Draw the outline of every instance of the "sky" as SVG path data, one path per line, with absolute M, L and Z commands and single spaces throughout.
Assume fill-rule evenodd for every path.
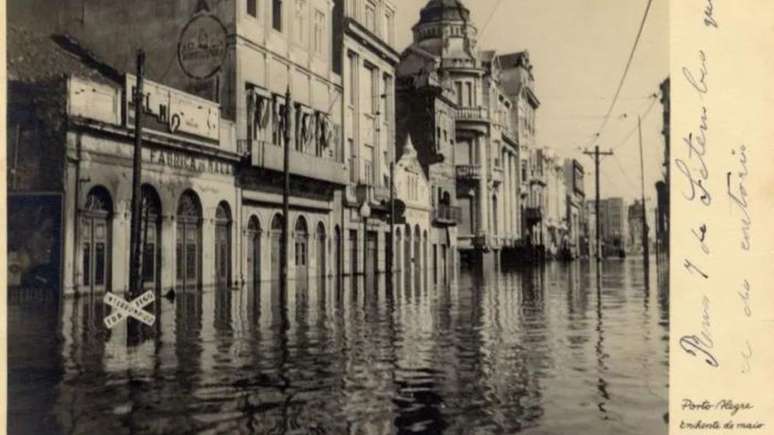
M 644 13 L 647 0 L 461 0 L 471 11 L 471 19 L 479 30 L 479 49 L 494 49 L 501 54 L 528 49 L 534 73 L 536 91 L 541 103 L 537 113 L 537 142 L 539 146 L 549 146 L 565 158 L 577 158 L 585 167 L 587 197 L 592 198 L 594 190 L 593 159 L 582 154 L 581 149 L 598 144 L 602 150 L 614 149 L 615 156 L 602 159 L 601 198 L 622 196 L 630 202 L 641 195 L 640 165 L 636 115 L 644 114 L 653 101 L 649 96 L 655 93 L 660 95 L 659 84 L 669 75 L 669 45 L 668 0 L 653 0 L 638 48 L 620 96 L 605 128 L 597 141 L 592 141 L 612 101 Z M 645 167 L 645 194 L 650 207 L 654 207 L 656 196 L 654 184 L 660 179 L 664 148 L 661 104 L 657 101 L 642 122 L 642 131 Z M 395 0 L 398 10 L 398 44 L 401 50 L 412 42 L 411 27 L 419 20 L 419 11 L 428 0 Z

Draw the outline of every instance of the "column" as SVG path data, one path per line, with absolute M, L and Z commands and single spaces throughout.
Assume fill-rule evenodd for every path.
M 488 160 L 486 157 L 485 148 L 482 135 L 476 135 L 473 141 L 480 168 L 479 187 L 479 191 L 477 195 L 478 199 L 478 203 L 473 205 L 479 207 L 479 222 L 474 234 L 485 234 L 489 228 L 489 192 L 487 188 L 487 172 Z
M 161 230 L 161 246 L 160 251 L 161 255 L 160 274 L 160 282 L 162 288 L 173 288 L 176 284 L 176 255 L 177 229 L 174 215 L 168 214 L 162 215 Z

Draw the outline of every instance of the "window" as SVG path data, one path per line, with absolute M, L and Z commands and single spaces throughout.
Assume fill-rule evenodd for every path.
M 462 83 L 458 81 L 456 82 L 455 83 L 455 87 L 457 99 L 457 105 L 461 107 L 463 103 L 462 90 Z
M 357 86 L 357 78 L 356 76 L 358 71 L 357 66 L 357 58 L 355 54 L 351 52 L 348 53 L 349 69 L 349 103 L 352 107 L 356 105 Z
M 474 107 L 473 104 L 473 94 L 472 83 L 470 82 L 466 82 L 466 87 L 467 95 L 466 93 L 467 99 L 467 107 Z
M 324 51 L 325 47 L 324 41 L 325 29 L 325 17 L 324 13 L 318 10 L 315 10 L 314 27 L 314 41 L 313 41 L 315 53 L 322 55 Z
M 392 78 L 388 75 L 385 74 L 383 77 L 383 96 L 384 97 L 380 96 L 380 101 L 381 107 L 380 112 L 382 116 L 383 122 L 385 125 L 389 124 L 389 120 L 391 119 L 390 113 L 389 100 L 390 95 L 392 95 Z
M 375 32 L 375 26 L 376 8 L 374 4 L 370 1 L 366 1 L 365 10 L 365 27 L 372 32 Z
M 282 22 L 283 8 L 283 0 L 273 0 L 272 17 L 272 24 L 274 29 L 280 32 L 283 30 Z
M 257 17 L 257 1 L 259 0 L 246 0 L 247 5 L 247 14 L 252 17 Z
M 394 13 L 388 10 L 385 16 L 386 35 L 387 41 L 389 45 L 394 45 L 395 41 L 395 32 Z
M 375 87 L 374 78 L 375 69 L 368 65 L 364 65 L 362 77 L 363 77 L 363 85 L 361 89 L 362 101 L 365 108 L 364 112 L 374 114 L 378 108 L 376 103 L 374 85 Z
M 296 0 L 296 9 L 295 13 L 296 17 L 295 24 L 295 33 L 296 43 L 303 45 L 305 44 L 305 38 L 306 16 L 306 0 Z

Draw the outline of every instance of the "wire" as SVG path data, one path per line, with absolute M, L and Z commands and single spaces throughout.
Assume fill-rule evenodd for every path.
M 498 0 L 498 1 L 493 8 L 489 16 L 482 29 L 479 33 L 479 40 L 483 40 L 484 35 L 485 37 L 485 32 L 492 19 L 502 2 L 502 0 Z
M 613 155 L 613 160 L 616 162 L 617 166 L 623 175 L 627 183 L 634 191 L 638 191 L 638 188 L 634 182 L 630 179 L 628 174 L 623 167 L 623 166 L 620 160 L 617 155 Z
M 626 137 L 621 141 L 614 147 L 611 149 L 614 151 L 619 149 L 628 143 L 628 142 L 637 130 L 639 128 L 636 126 L 627 133 Z M 657 101 L 655 97 L 647 109 L 640 117 L 643 120 L 647 119 L 647 118 Z
M 643 31 L 653 0 L 648 0 L 638 32 L 631 50 L 622 76 L 610 106 L 600 127 L 594 135 L 595 139 L 599 137 L 606 126 L 619 97 L 624 84 L 627 77 Z M 587 146 L 591 146 L 590 142 Z

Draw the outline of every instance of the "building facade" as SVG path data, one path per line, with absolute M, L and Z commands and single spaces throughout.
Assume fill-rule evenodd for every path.
M 343 225 L 346 241 L 345 256 L 351 261 L 345 261 L 343 272 L 349 275 L 365 274 L 367 279 L 387 271 L 388 245 L 393 243 L 389 238 L 389 206 L 391 179 L 390 164 L 395 161 L 395 66 L 398 62 L 398 54 L 394 47 L 396 6 L 387 0 L 335 0 L 334 5 L 334 69 L 342 75 L 344 92 L 342 96 L 343 136 L 344 152 L 349 170 L 343 204 Z M 365 202 L 372 212 L 365 230 L 360 210 Z M 370 260 L 365 263 L 356 259 L 367 255 Z M 367 271 L 357 265 L 368 265 Z
M 437 244 L 431 242 L 430 234 L 432 209 L 430 205 L 431 185 L 419 160 L 410 135 L 404 142 L 399 160 L 396 162 L 394 171 L 396 196 L 405 206 L 403 222 L 395 228 L 395 281 L 396 289 L 420 291 L 427 289 L 430 284 L 439 282 L 438 275 L 442 276 L 441 283 L 449 273 L 441 259 L 441 270 L 439 270 Z
M 61 287 L 64 294 L 90 294 L 108 291 L 121 292 L 128 290 L 128 278 L 135 107 L 131 104 L 136 78 L 95 62 L 70 40 L 16 30 L 10 48 L 10 53 L 24 53 L 9 64 L 9 127 L 19 133 L 9 146 L 16 158 L 11 193 L 17 199 L 36 197 L 42 193 L 59 197 L 59 222 L 50 223 L 59 229 L 53 232 L 50 260 L 47 265 L 52 272 L 51 288 Z M 238 230 L 241 226 L 241 193 L 236 178 L 241 158 L 236 148 L 236 124 L 221 117 L 219 104 L 148 81 L 145 87 L 142 188 L 143 285 L 151 289 L 218 287 L 231 287 L 242 283 L 241 266 L 237 260 L 242 245 Z M 45 220 L 47 212 L 39 210 L 31 214 L 21 205 L 9 214 Z M 9 251 L 23 252 L 22 243 L 16 243 Z M 53 68 L 39 69 L 46 62 Z
M 186 197 L 186 208 L 205 222 L 230 222 L 229 230 L 211 237 L 231 240 L 230 272 L 227 281 L 232 285 L 268 286 L 279 281 L 279 244 L 284 226 L 282 213 L 283 151 L 288 131 L 290 187 L 288 274 L 296 288 L 324 287 L 331 276 L 344 269 L 346 220 L 344 213 L 344 198 L 349 179 L 342 138 L 343 110 L 343 91 L 341 75 L 334 71 L 333 2 L 326 0 L 268 1 L 221 1 L 159 2 L 144 0 L 129 3 L 114 1 L 99 2 L 82 9 L 63 1 L 55 24 L 76 37 L 83 51 L 123 71 L 134 71 L 136 49 L 143 48 L 147 54 L 146 77 L 157 84 L 146 93 L 146 111 L 158 119 L 169 119 L 176 131 L 187 129 L 187 120 L 177 121 L 169 111 L 172 105 L 213 107 L 207 127 L 218 119 L 221 125 L 230 125 L 232 133 L 203 138 L 213 148 L 231 150 L 231 179 L 194 184 L 194 176 L 186 182 L 198 198 Z M 207 203 L 207 196 L 224 196 L 228 209 Z M 115 43 L 113 35 L 122 33 L 135 35 L 131 42 Z M 187 259 L 187 244 L 180 245 L 183 255 L 166 257 Z M 193 279 L 207 285 L 213 280 L 199 275 Z M 205 247 L 202 261 L 206 267 L 210 250 Z M 208 245 L 207 232 L 203 230 L 200 245 Z M 168 105 L 157 96 L 170 94 Z M 107 20 L 115 26 L 103 26 Z
M 423 122 L 432 121 L 430 135 L 417 134 L 426 140 L 418 140 L 420 161 L 427 167 L 440 163 L 431 179 L 440 190 L 440 200 L 459 208 L 456 243 L 463 264 L 494 265 L 499 262 L 503 251 L 515 247 L 521 236 L 519 149 L 515 124 L 519 118 L 510 95 L 503 85 L 503 69 L 500 58 L 494 52 L 478 50 L 477 29 L 470 19 L 470 11 L 459 1 L 431 0 L 421 9 L 419 22 L 413 27 L 413 43 L 403 53 L 399 67 L 402 101 L 398 104 L 404 109 L 398 119 L 399 137 L 403 137 Z M 425 89 L 424 93 L 410 93 L 415 89 Z M 455 186 L 451 189 L 451 169 Z
M 584 168 L 578 160 L 574 159 L 566 159 L 563 164 L 564 180 L 567 192 L 567 213 L 568 243 L 565 247 L 565 255 L 573 259 L 582 256 L 587 252 L 588 236 L 586 218 L 584 172 Z
M 626 245 L 628 238 L 628 230 L 627 225 L 626 210 L 623 198 L 609 198 L 600 200 L 599 216 L 601 227 L 601 236 L 603 244 L 602 248 L 604 256 L 621 256 L 625 255 Z

